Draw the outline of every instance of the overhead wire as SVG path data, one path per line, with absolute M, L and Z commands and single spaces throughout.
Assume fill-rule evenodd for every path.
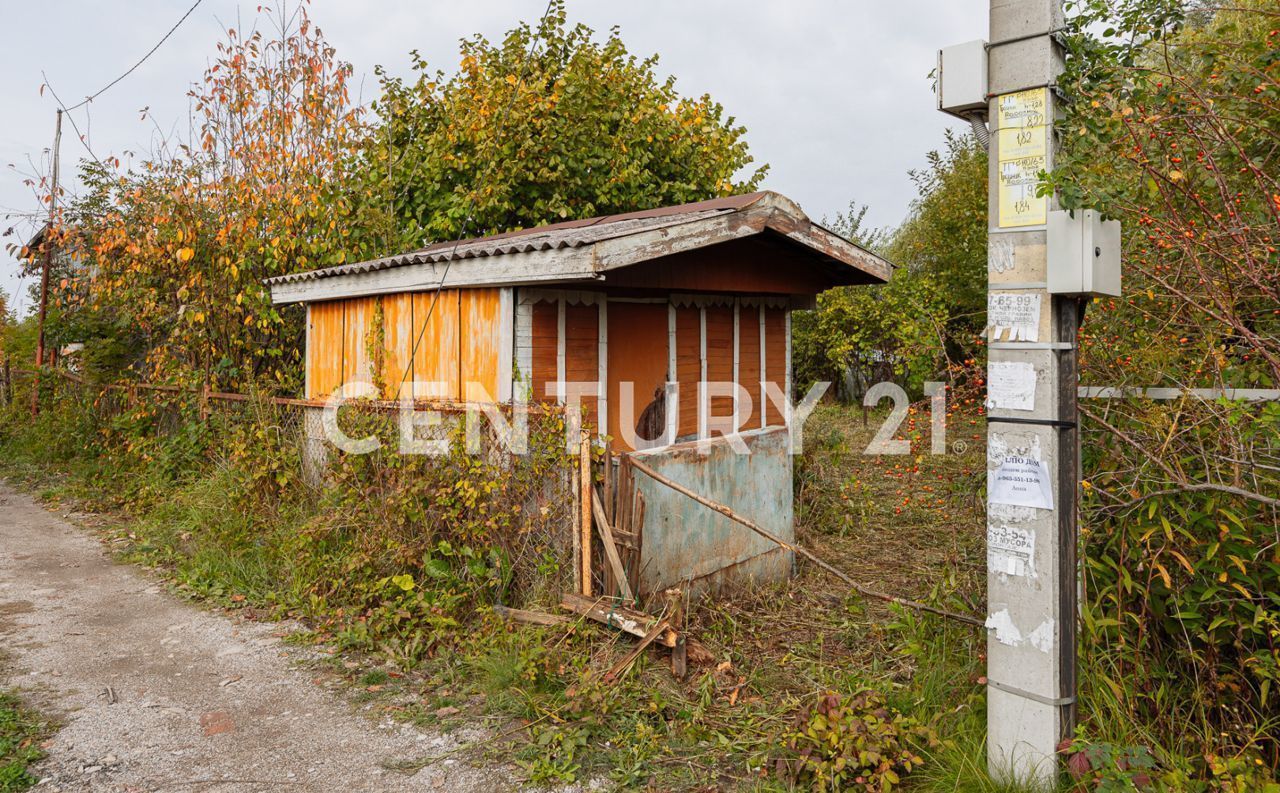
M 61 100 L 45 73 L 41 72 L 44 84 L 57 104 L 61 109 L 64 116 L 71 124 L 76 133 L 77 138 L 81 144 L 98 165 L 105 169 L 105 165 L 92 149 L 87 140 L 87 136 L 82 133 L 75 121 L 68 108 Z
M 76 104 L 68 106 L 61 100 L 47 76 L 42 70 L 41 74 L 44 81 L 44 87 L 48 88 L 55 101 L 59 106 L 75 131 L 77 138 L 88 153 L 99 166 L 105 169 L 105 165 L 92 149 L 85 134 L 81 131 L 71 112 L 87 105 L 125 79 L 145 63 L 178 29 L 205 0 L 196 0 L 187 10 L 149 50 L 135 63 L 114 79 Z
M 92 149 L 70 113 L 90 103 L 123 80 L 139 68 L 164 44 L 201 4 L 204 0 L 196 0 L 185 13 L 143 57 L 120 75 L 75 105 L 67 106 L 61 100 L 43 72 L 46 87 L 67 116 L 83 147 L 100 166 L 105 167 L 102 161 Z M 468 225 L 473 219 L 471 212 L 476 204 L 474 189 L 469 198 L 469 208 L 460 235 L 450 250 L 444 269 L 421 327 L 410 349 L 409 362 L 414 359 L 424 337 L 426 329 L 442 294 L 456 252 L 461 243 L 467 239 Z M 505 125 L 523 82 L 527 65 L 536 52 L 540 42 L 543 27 L 554 5 L 554 0 L 548 0 L 521 65 L 521 72 L 498 124 L 499 133 Z M 412 365 L 406 367 L 397 391 L 401 389 L 412 370 Z
M 155 53 L 190 16 L 204 0 L 196 0 L 182 16 L 146 54 L 123 73 L 77 104 L 63 109 L 68 111 L 77 109 L 94 100 L 123 80 L 135 71 Z

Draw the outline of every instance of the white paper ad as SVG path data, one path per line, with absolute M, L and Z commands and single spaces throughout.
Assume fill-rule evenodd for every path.
M 1052 483 L 1047 465 L 1042 461 L 1018 455 L 1009 455 L 1004 458 L 991 481 L 989 501 L 996 503 L 1045 509 L 1053 509 L 1053 496 Z
M 1003 526 L 989 525 L 987 531 L 987 553 L 989 570 L 1019 577 L 1035 577 L 1034 553 L 1035 535 L 1034 530 Z
M 986 407 L 994 408 L 1029 411 L 1034 410 L 1036 382 L 1036 376 L 1034 365 L 1028 362 L 989 362 L 988 367 L 987 387 L 988 393 Z
M 1037 342 L 1039 333 L 1041 309 L 1041 295 L 1037 293 L 990 293 L 988 297 L 988 326 L 990 330 L 989 338 L 993 341 L 1007 340 Z

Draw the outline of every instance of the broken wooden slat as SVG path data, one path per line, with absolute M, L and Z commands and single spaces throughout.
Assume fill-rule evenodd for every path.
M 564 624 L 571 620 L 567 616 L 512 608 L 496 605 L 493 608 L 494 613 L 506 620 L 520 623 L 549 626 Z
M 639 638 L 644 638 L 657 622 L 658 618 L 614 602 L 607 598 L 598 599 L 584 596 L 574 593 L 565 593 L 562 597 L 561 606 L 568 610 L 623 631 Z M 674 647 L 676 643 L 676 632 L 668 626 L 658 638 L 657 642 L 668 648 Z
M 638 582 L 634 574 L 634 561 L 638 556 L 639 550 L 631 526 L 632 514 L 630 509 L 632 496 L 632 481 L 627 455 L 620 455 L 613 497 L 615 501 L 612 524 L 615 540 L 627 550 L 622 559 L 627 576 L 633 587 L 633 595 L 638 594 Z
M 664 595 L 667 603 L 666 612 L 673 626 L 677 630 L 678 634 L 676 646 L 672 648 L 671 663 L 672 674 L 678 680 L 684 680 L 687 674 L 687 642 L 684 630 L 684 598 L 683 593 L 679 588 L 665 590 Z
M 647 647 L 654 643 L 668 626 L 666 617 L 658 620 L 654 626 L 628 654 L 606 673 L 603 679 L 605 683 L 610 683 L 627 670 Z M 683 645 L 678 640 L 677 649 Z
M 597 528 L 603 545 L 606 559 L 612 571 L 614 579 L 621 590 L 622 596 L 625 601 L 635 603 L 635 597 L 620 559 L 609 522 L 598 494 L 593 488 L 592 506 Z
M 635 542 L 635 550 L 630 559 L 630 580 L 635 581 L 637 594 L 639 594 L 641 585 L 640 577 L 643 546 L 643 531 L 645 508 L 645 501 L 642 493 L 634 487 L 634 479 L 633 477 L 634 509 L 632 516 L 632 529 Z
M 615 506 L 613 498 L 614 481 L 612 440 L 605 440 L 604 453 L 603 478 L 603 498 L 605 515 L 610 524 L 615 523 Z

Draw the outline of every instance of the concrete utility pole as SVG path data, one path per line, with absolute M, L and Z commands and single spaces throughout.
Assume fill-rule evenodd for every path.
M 1080 298 L 1049 293 L 1049 222 L 1057 199 L 1034 195 L 1039 172 L 1053 168 L 1054 85 L 1063 68 L 1063 55 L 1054 35 L 1064 24 L 1061 0 L 991 0 L 988 57 L 989 180 L 988 559 L 988 765 L 994 776 L 1052 784 L 1058 773 L 1057 744 L 1073 734 L 1076 716 L 1077 590 L 1077 491 L 1079 476 L 1077 333 L 1082 313 Z
M 1052 786 L 1059 772 L 1057 745 L 1073 733 L 1076 715 L 1077 593 L 1077 517 L 1079 468 L 1077 332 L 1089 295 L 1120 295 L 1120 227 L 1090 211 L 1059 211 L 1055 196 L 1036 196 L 1039 173 L 1053 169 L 1056 99 L 1053 87 L 1063 68 L 1063 55 L 1054 35 L 1064 26 L 1062 0 L 990 0 L 990 43 L 976 41 L 945 48 L 939 58 L 938 109 L 971 121 L 989 152 L 988 334 L 988 676 L 988 765 L 994 777 Z
M 56 216 L 59 184 L 60 146 L 63 110 L 59 109 L 56 114 L 55 136 L 52 153 L 51 176 L 51 187 L 48 224 L 44 236 L 44 245 L 38 317 L 38 328 L 31 402 L 31 416 L 37 416 L 39 408 L 40 373 L 44 364 L 45 354 L 45 325 L 47 310 L 50 272 L 53 258 Z

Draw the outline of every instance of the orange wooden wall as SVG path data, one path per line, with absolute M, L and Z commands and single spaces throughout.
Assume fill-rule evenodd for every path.
M 768 307 L 764 313 L 765 341 L 765 372 L 764 381 L 777 384 L 781 387 L 786 381 L 786 373 L 788 353 L 786 334 L 787 313 L 784 309 Z M 774 402 L 766 398 L 765 412 L 767 425 L 772 426 L 785 424 L 785 417 Z
M 600 333 L 599 318 L 600 310 L 598 305 L 566 304 L 565 309 L 564 341 L 565 357 L 565 383 L 585 383 L 598 382 L 600 371 L 599 363 Z M 585 422 L 594 427 L 599 427 L 599 396 L 580 395 L 580 399 L 585 411 Z
M 437 294 L 433 292 L 412 294 L 412 331 L 414 339 L 421 337 L 415 350 L 412 340 L 408 348 L 413 354 L 410 379 L 418 383 L 414 390 L 413 398 L 461 398 L 459 351 L 461 340 L 459 325 L 459 294 L 457 290 L 445 290 Z
M 734 383 L 735 334 L 734 329 L 734 307 L 730 305 L 713 305 L 705 307 L 706 337 L 706 380 L 710 383 Z M 734 403 L 733 395 L 709 395 L 706 422 L 708 432 L 714 436 L 725 435 L 724 428 L 731 426 Z
M 413 294 L 403 293 L 382 298 L 384 345 L 384 364 L 383 377 L 387 386 L 385 394 L 387 398 L 394 399 L 409 395 L 410 385 L 414 379 L 412 369 L 409 364 L 407 351 L 411 349 L 415 339 Z
M 785 394 L 788 350 L 787 329 L 787 308 L 769 307 L 763 309 L 752 300 L 740 300 L 737 304 L 738 315 L 736 341 L 734 331 L 734 305 L 676 306 L 676 376 L 680 386 L 680 410 L 677 436 L 683 438 L 699 434 L 699 402 L 698 385 L 703 365 L 702 346 L 703 321 L 705 317 L 705 369 L 707 382 L 733 382 L 735 351 L 737 362 L 737 382 L 750 396 L 752 402 L 740 404 L 739 429 L 743 431 L 785 424 L 782 412 L 776 407 L 765 407 L 762 381 L 772 383 Z M 708 418 L 732 415 L 734 409 L 732 396 L 715 396 L 704 409 Z M 766 359 L 763 374 L 761 370 L 761 344 L 762 316 Z
M 499 398 L 499 377 L 500 345 L 512 345 L 512 338 L 503 338 L 501 331 L 501 290 L 496 288 L 460 290 L 459 295 L 458 324 L 459 330 L 459 368 L 464 390 L 463 399 L 470 401 L 493 402 Z M 504 373 L 510 379 L 511 371 Z
M 677 438 L 697 435 L 699 431 L 699 413 L 698 409 L 699 393 L 698 384 L 701 380 L 701 309 L 691 306 L 676 307 L 676 381 L 679 385 L 679 419 L 677 429 Z
M 555 302 L 539 301 L 532 304 L 532 353 L 531 370 L 528 374 L 530 381 L 530 400 L 535 401 L 554 402 L 558 400 L 556 385 L 558 378 L 558 306 Z
M 739 327 L 738 354 L 739 362 L 738 383 L 750 397 L 750 403 L 743 402 L 740 406 L 740 426 L 747 428 L 756 428 L 761 426 L 762 397 L 760 355 L 761 343 L 760 320 L 760 306 L 745 304 L 739 306 Z
M 475 398 L 497 399 L 500 392 L 499 346 L 510 341 L 502 338 L 501 289 L 455 290 L 346 299 L 310 304 L 307 354 L 308 398 L 325 398 L 347 383 L 382 381 L 381 398 L 393 400 L 405 395 L 409 383 L 418 382 L 414 397 L 459 400 Z M 381 368 L 376 372 L 377 349 L 381 347 Z M 472 381 L 471 394 L 463 393 Z
M 344 318 L 344 301 L 333 301 L 313 304 L 308 307 L 309 326 L 307 335 L 308 339 L 306 363 L 308 388 L 306 398 L 314 398 L 330 394 L 342 385 Z
M 374 377 L 370 347 L 377 339 L 370 336 L 374 328 L 374 316 L 377 298 L 358 298 L 345 301 L 344 318 L 342 384 L 361 382 L 372 383 Z
M 668 371 L 669 309 L 667 303 L 642 303 L 610 302 L 607 317 L 609 345 L 607 355 L 608 434 L 615 439 L 615 447 L 621 450 L 631 449 L 622 430 L 622 382 L 632 382 L 632 409 L 628 418 L 633 432 L 646 406 L 652 401 L 655 390 L 666 384 Z
M 529 374 L 532 400 L 555 403 L 559 400 L 557 385 L 561 370 L 560 354 L 561 344 L 560 313 L 563 309 L 563 375 L 566 383 L 592 383 L 600 380 L 600 306 L 595 303 L 565 302 L 563 307 L 558 299 L 539 299 L 531 306 L 532 370 Z M 585 412 L 584 420 L 595 428 L 599 426 L 599 396 L 578 394 Z
M 568 382 L 598 382 L 602 335 L 606 341 L 607 432 L 624 449 L 619 425 L 620 383 L 634 382 L 634 422 L 660 383 L 673 376 L 679 385 L 677 438 L 696 437 L 700 431 L 699 382 L 731 382 L 735 379 L 752 397 L 739 408 L 741 430 L 784 424 L 783 411 L 764 399 L 762 379 L 785 391 L 787 367 L 787 309 L 777 306 L 760 307 L 756 299 L 711 298 L 706 306 L 620 301 L 561 300 L 548 290 L 529 307 L 529 372 L 522 372 L 536 401 L 556 402 L 555 385 L 562 372 Z M 418 382 L 414 397 L 494 402 L 506 393 L 501 382 L 513 373 L 500 371 L 509 357 L 511 318 L 502 315 L 515 307 L 503 300 L 501 288 L 484 288 L 348 299 L 310 304 L 306 366 L 309 398 L 325 398 L 345 383 L 382 381 L 381 397 L 392 400 L 406 394 L 402 383 Z M 735 411 L 732 396 L 716 396 L 704 415 L 725 418 Z M 583 397 L 589 423 L 599 427 L 599 398 Z M 607 317 L 606 333 L 602 334 L 601 317 Z

